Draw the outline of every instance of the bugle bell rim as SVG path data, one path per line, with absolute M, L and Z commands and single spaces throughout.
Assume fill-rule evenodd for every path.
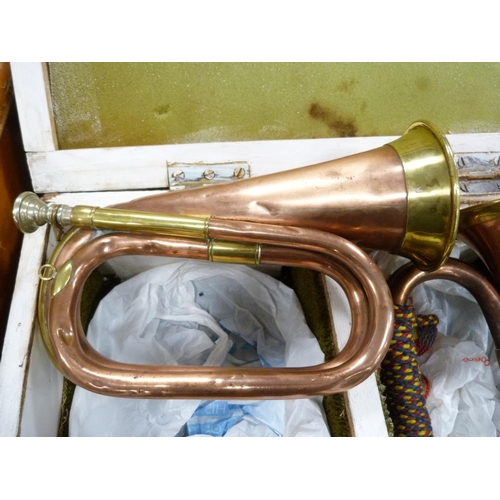
M 396 150 L 404 167 L 408 201 L 407 225 L 404 239 L 398 253 L 411 259 L 421 270 L 430 271 L 437 269 L 448 259 L 456 240 L 460 215 L 460 196 L 458 174 L 452 149 L 447 139 L 428 121 L 420 120 L 411 124 L 400 138 L 387 144 Z M 429 214 L 441 213 L 439 217 L 429 220 Z

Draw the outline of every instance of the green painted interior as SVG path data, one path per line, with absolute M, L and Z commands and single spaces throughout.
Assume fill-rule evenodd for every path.
M 444 133 L 496 132 L 500 131 L 500 63 L 49 63 L 50 81 L 59 145 L 61 149 L 206 142 L 384 135 L 400 135 L 411 122 L 422 119 L 429 120 Z

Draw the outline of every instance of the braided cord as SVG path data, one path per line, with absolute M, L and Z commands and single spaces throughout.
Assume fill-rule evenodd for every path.
M 438 319 L 435 315 L 423 316 L 418 316 L 413 306 L 405 306 L 395 305 L 395 319 L 394 332 L 388 353 L 382 363 L 380 375 L 382 383 L 386 386 L 387 406 L 394 425 L 394 432 L 396 437 L 413 436 L 432 436 L 432 429 L 430 419 L 425 402 L 427 383 L 425 383 L 417 361 L 418 354 L 415 340 L 417 336 L 421 351 L 426 351 L 432 343 L 435 337 Z

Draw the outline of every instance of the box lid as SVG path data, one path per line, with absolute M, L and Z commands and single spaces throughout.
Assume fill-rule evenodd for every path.
M 189 167 L 197 168 L 199 176 L 217 166 L 223 169 L 210 179 L 205 178 L 203 182 L 217 181 L 242 164 L 246 169 L 246 175 L 256 176 L 321 162 L 376 148 L 396 138 L 391 136 L 228 142 L 73 149 L 58 149 L 57 138 L 47 65 L 43 63 L 11 63 L 16 97 L 26 152 L 34 189 L 38 193 L 150 189 L 168 189 L 178 185 L 177 166 L 181 164 L 190 171 Z M 500 159 L 500 133 L 467 133 L 447 135 L 455 156 L 461 181 L 462 203 L 475 203 L 480 199 L 497 197 L 500 191 L 496 180 Z

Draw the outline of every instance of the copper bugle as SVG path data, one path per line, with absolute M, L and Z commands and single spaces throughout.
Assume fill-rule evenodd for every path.
M 498 290 L 500 290 L 500 199 L 495 201 L 478 204 L 461 210 L 460 214 L 459 229 L 457 238 L 463 241 L 472 248 L 484 263 L 490 272 Z
M 203 216 L 211 215 L 226 219 L 316 229 L 341 236 L 366 249 L 381 249 L 408 257 L 422 270 L 434 270 L 446 261 L 455 242 L 460 209 L 458 177 L 452 152 L 446 138 L 425 122 L 414 122 L 403 136 L 377 149 L 314 165 L 263 176 L 237 180 L 233 182 L 170 192 L 143 198 L 117 206 L 138 213 Z M 80 227 L 90 221 L 96 227 L 105 220 L 108 229 L 114 218 L 118 227 L 127 214 L 86 207 L 77 207 L 72 215 L 69 209 L 49 210 L 37 210 L 25 199 L 24 204 L 19 202 L 15 210 L 15 220 L 21 230 L 27 232 L 35 230 L 38 225 L 53 219 L 59 223 Z M 137 214 L 134 224 L 139 228 L 142 224 Z
M 496 289 L 482 273 L 467 263 L 451 258 L 439 269 L 432 272 L 423 272 L 410 263 L 398 269 L 389 279 L 389 283 L 394 303 L 400 305 L 405 305 L 413 289 L 418 285 L 427 281 L 437 279 L 443 279 L 455 282 L 467 289 L 476 300 L 484 316 L 492 337 L 495 348 L 495 355 L 500 364 L 500 296 Z
M 362 382 L 376 370 L 386 353 L 392 336 L 393 308 L 388 286 L 380 270 L 365 252 L 347 240 L 318 230 L 212 219 L 206 230 L 206 239 L 135 233 L 111 233 L 92 239 L 93 231 L 75 230 L 69 232 L 55 249 L 45 269 L 51 271 L 40 287 L 39 304 L 39 320 L 44 340 L 57 367 L 68 379 L 90 391 L 110 396 L 137 398 L 265 399 L 298 398 L 343 392 Z M 228 262 L 298 266 L 317 270 L 335 279 L 345 291 L 351 308 L 352 330 L 346 346 L 334 359 L 319 365 L 299 368 L 260 368 L 189 366 L 154 366 L 125 364 L 105 358 L 92 348 L 85 337 L 80 318 L 80 297 L 84 282 L 92 271 L 104 260 L 124 254 L 149 255 L 167 255 Z
M 295 170 L 229 183 L 147 197 L 111 208 L 44 204 L 34 193 L 23 193 L 16 200 L 13 213 L 18 229 L 30 233 L 47 222 L 63 228 L 73 227 L 56 248 L 48 263 L 42 266 L 38 311 L 42 335 L 49 355 L 67 378 L 91 391 L 114 396 L 150 398 L 202 398 L 206 399 L 293 398 L 344 392 L 366 379 L 379 365 L 389 347 L 393 325 L 393 308 L 388 286 L 376 265 L 359 246 L 383 249 L 409 257 L 420 269 L 430 270 L 441 266 L 447 259 L 456 238 L 459 208 L 458 181 L 452 153 L 445 138 L 425 122 L 415 122 L 399 139 L 372 151 Z M 133 253 L 198 258 L 225 262 L 300 266 L 317 270 L 335 279 L 345 291 L 351 308 L 351 334 L 346 346 L 335 359 L 317 366 L 301 368 L 262 368 L 164 367 L 123 364 L 104 358 L 87 343 L 79 316 L 79 303 L 82 287 L 90 272 L 109 257 Z M 94 239 L 96 229 L 116 231 Z

